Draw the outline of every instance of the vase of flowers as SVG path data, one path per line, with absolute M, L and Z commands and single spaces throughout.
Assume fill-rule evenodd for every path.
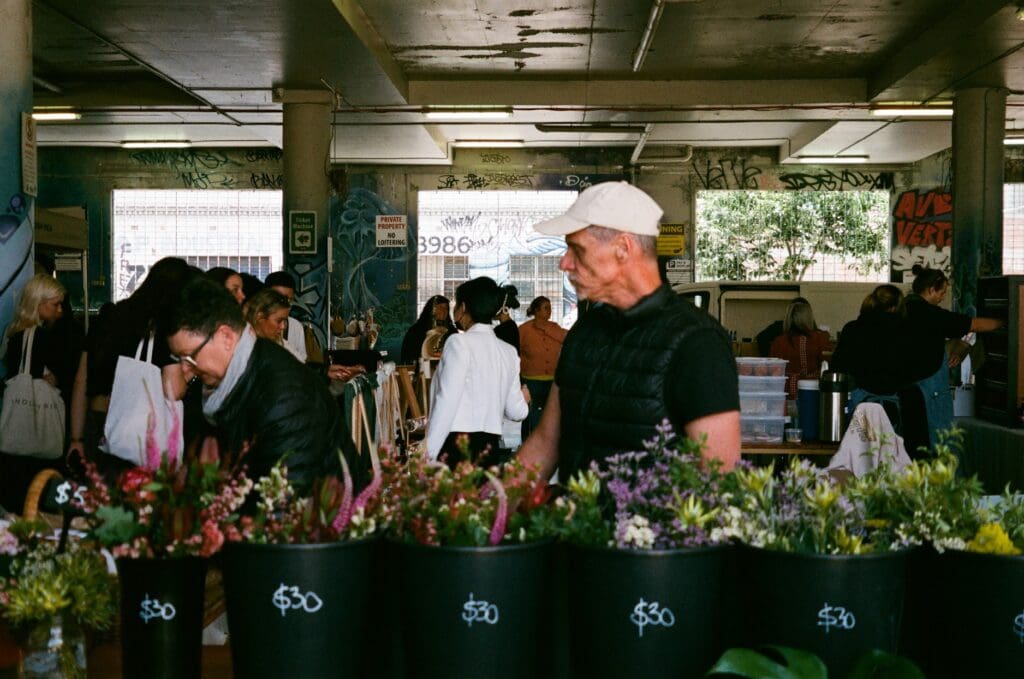
M 385 464 L 385 523 L 393 540 L 391 553 L 401 566 L 399 587 L 405 672 L 410 677 L 526 677 L 546 674 L 541 667 L 548 638 L 547 589 L 551 582 L 551 520 L 546 483 L 513 461 L 503 471 L 482 469 L 469 462 L 459 463 L 454 470 L 414 453 L 405 466 L 394 459 Z
M 235 677 L 312 677 L 355 675 L 359 671 L 367 636 L 367 618 L 381 475 L 376 451 L 371 451 L 374 473 L 373 481 L 355 497 L 346 461 L 340 456 L 344 478 L 328 477 L 314 482 L 309 496 L 299 497 L 287 479 L 287 466 L 279 465 L 255 484 L 256 507 L 227 532 L 228 542 L 222 556 L 229 629 Z
M 97 552 L 73 543 L 66 550 L 58 552 L 54 542 L 45 539 L 52 531 L 42 522 L 18 521 L 0 524 L 0 548 L 8 558 L 0 585 L 0 609 L 4 618 L 15 630 L 22 649 L 21 676 L 27 679 L 84 679 L 86 672 L 85 631 L 104 631 L 112 624 L 115 607 L 115 586 L 112 576 L 108 574 L 105 560 Z
M 93 537 L 112 552 L 117 561 L 120 589 L 122 668 L 125 677 L 154 678 L 196 677 L 200 675 L 205 584 L 208 559 L 223 547 L 225 529 L 238 521 L 238 513 L 252 483 L 233 474 L 231 460 L 220 456 L 215 439 L 205 439 L 198 453 L 193 449 L 181 455 L 175 446 L 176 432 L 172 432 L 168 449 L 163 453 L 154 440 L 152 427 L 147 439 L 146 465 L 128 469 L 109 487 L 91 462 L 82 460 L 89 481 L 76 503 L 85 514 Z
M 872 480 L 862 480 L 843 487 L 805 461 L 793 460 L 789 468 L 775 479 L 772 468 L 737 469 L 738 499 L 743 518 L 738 527 L 739 537 L 747 546 L 741 553 L 744 593 L 740 618 L 746 622 L 746 645 L 770 643 L 811 650 L 823 659 L 832 675 L 847 676 L 860 656 L 872 649 L 896 652 L 903 612 L 908 548 L 873 533 L 872 524 L 884 521 L 870 514 L 864 494 L 873 491 Z
M 666 677 L 697 676 L 709 667 L 725 648 L 722 631 L 725 618 L 722 586 L 732 551 L 728 546 L 738 510 L 730 506 L 732 476 L 721 474 L 716 463 L 700 461 L 700 446 L 687 439 L 676 438 L 666 423 L 644 451 L 619 454 L 568 481 L 568 494 L 555 500 L 556 510 L 564 517 L 563 536 L 570 544 L 568 558 L 572 674 L 582 677 Z

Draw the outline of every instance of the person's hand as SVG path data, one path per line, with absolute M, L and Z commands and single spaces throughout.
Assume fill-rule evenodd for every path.
M 57 387 L 57 379 L 55 375 L 51 373 L 47 373 L 43 375 L 42 379 L 52 386 Z
M 521 386 L 521 391 L 523 395 L 525 401 L 527 405 L 531 405 L 531 396 L 527 386 Z
M 328 378 L 332 380 L 343 381 L 348 381 L 357 375 L 366 373 L 365 367 L 359 365 L 355 366 L 329 365 L 327 372 Z

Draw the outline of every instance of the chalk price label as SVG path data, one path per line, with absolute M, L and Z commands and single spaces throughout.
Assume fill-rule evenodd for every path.
M 313 591 L 301 592 L 298 587 L 286 585 L 282 582 L 272 596 L 272 605 L 280 611 L 283 618 L 289 610 L 302 611 L 313 614 L 320 610 L 324 604 L 322 599 Z

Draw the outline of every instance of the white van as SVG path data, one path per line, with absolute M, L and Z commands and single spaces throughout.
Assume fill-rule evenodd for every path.
M 828 331 L 834 340 L 845 324 L 858 316 L 861 303 L 880 283 L 820 282 L 770 282 L 717 281 L 713 282 L 678 284 L 673 290 L 710 314 L 739 342 L 753 342 L 757 335 L 773 322 L 783 320 L 788 304 L 796 297 L 805 297 L 810 304 L 819 328 Z M 896 284 L 907 293 L 910 286 L 906 284 Z

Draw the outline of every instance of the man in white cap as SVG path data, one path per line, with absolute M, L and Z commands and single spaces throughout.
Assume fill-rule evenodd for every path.
M 643 450 L 643 442 L 655 437 L 662 422 L 668 419 L 677 433 L 698 441 L 706 438 L 703 456 L 720 459 L 728 470 L 740 456 L 740 422 L 735 361 L 726 334 L 717 322 L 678 296 L 660 279 L 655 248 L 662 210 L 647 194 L 625 182 L 606 182 L 586 189 L 564 215 L 536 225 L 535 230 L 548 235 L 564 235 L 568 249 L 560 263 L 580 297 L 596 305 L 581 317 L 565 338 L 551 392 L 539 426 L 522 446 L 518 456 L 526 464 L 539 465 L 546 478 L 558 467 L 561 480 L 615 453 Z

